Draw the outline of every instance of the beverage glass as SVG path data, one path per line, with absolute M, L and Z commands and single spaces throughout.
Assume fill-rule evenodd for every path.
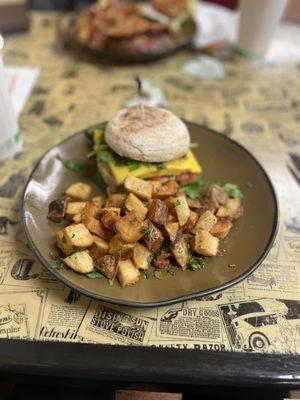
M 6 80 L 4 69 L 2 54 L 4 43 L 3 37 L 0 34 L 0 161 L 10 157 L 17 153 L 21 151 L 22 145 L 22 141 L 20 137 L 19 129 L 12 102 L 9 92 L 7 78 Z

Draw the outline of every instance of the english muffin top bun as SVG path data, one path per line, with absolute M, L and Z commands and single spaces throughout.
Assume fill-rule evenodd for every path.
M 176 116 L 171 112 L 167 110 L 155 107 L 141 106 L 133 106 L 126 108 L 120 109 L 106 125 L 105 134 L 105 140 L 108 146 L 121 156 L 140 161 L 147 162 L 165 162 L 177 159 L 185 155 L 188 151 L 190 143 L 190 136 L 186 125 Z

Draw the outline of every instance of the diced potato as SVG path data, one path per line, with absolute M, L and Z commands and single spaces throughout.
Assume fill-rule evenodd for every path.
M 145 235 L 143 238 L 148 249 L 156 253 L 158 253 L 162 246 L 163 240 L 164 238 L 162 233 L 158 227 L 150 221 L 148 220 L 147 219 L 146 224 L 147 230 Z
M 176 220 L 177 221 L 177 215 L 175 209 L 175 204 L 176 198 L 174 197 L 169 197 L 165 199 L 164 198 L 164 203 L 166 204 L 168 208 L 170 213 L 169 215 L 172 215 Z
M 190 215 L 186 223 L 183 227 L 183 232 L 188 233 L 192 231 L 195 226 L 197 222 L 199 217 L 197 213 L 191 210 Z
M 82 249 L 90 246 L 94 241 L 93 237 L 87 229 L 83 224 L 74 224 L 66 227 L 57 233 L 57 245 L 63 252 L 67 254 L 71 252 L 76 248 Z
M 72 198 L 80 200 L 87 200 L 89 197 L 91 193 L 91 186 L 81 182 L 79 182 L 74 184 L 73 184 L 66 189 L 65 192 L 66 195 L 71 197 Z
M 93 258 L 102 256 L 108 252 L 108 242 L 99 237 L 93 234 L 94 242 L 90 248 L 89 249 L 90 253 Z
M 161 188 L 162 184 L 163 183 L 159 180 L 148 180 L 148 182 L 151 186 L 152 190 L 152 194 L 156 191 L 157 191 Z
M 166 231 L 168 235 L 171 242 L 175 241 L 180 227 L 178 222 L 173 222 L 175 223 L 168 223 L 164 225 Z
M 114 194 L 110 194 L 107 199 L 105 205 L 105 207 L 111 207 L 122 208 L 125 204 L 126 199 L 127 197 L 127 193 L 112 193 Z
M 100 215 L 103 216 L 105 214 L 110 212 L 114 212 L 115 214 L 120 215 L 121 213 L 121 208 L 117 207 L 105 207 L 100 210 Z
M 127 243 L 132 243 L 137 241 L 144 235 L 143 229 L 145 228 L 145 224 L 140 218 L 134 211 L 130 211 L 127 215 L 123 216 L 120 220 L 115 223 L 115 229 L 118 234 L 123 241 Z
M 233 219 L 238 219 L 243 213 L 243 207 L 242 207 L 240 198 L 232 198 L 228 199 L 225 205 L 226 206 L 221 206 L 218 210 L 216 215 L 219 217 L 229 218 L 235 220 Z
M 120 260 L 118 263 L 118 269 L 117 276 L 119 280 L 121 287 L 132 285 L 138 282 L 139 278 L 140 278 L 140 274 L 139 270 L 138 270 L 130 259 L 126 260 Z
M 134 194 L 135 195 L 139 198 L 141 199 L 148 200 L 151 198 L 152 192 L 152 187 L 149 183 L 149 182 L 131 175 L 128 175 L 125 180 L 124 182 L 124 186 L 127 191 Z
M 169 211 L 167 206 L 162 200 L 158 199 L 154 199 L 151 203 L 151 204 L 148 211 L 148 218 L 154 222 L 158 224 L 164 225 L 167 221 L 168 213 Z
M 174 180 L 170 180 L 165 183 L 160 185 L 161 186 L 155 186 L 153 191 L 152 196 L 154 198 L 164 199 L 170 196 L 172 196 L 176 194 L 178 187 L 178 185 L 176 181 Z
M 76 272 L 83 274 L 91 273 L 94 269 L 93 260 L 88 251 L 81 251 L 73 254 L 63 259 L 63 262 L 70 268 Z
M 157 258 L 153 260 L 153 263 L 156 268 L 164 269 L 168 268 L 170 264 L 170 260 L 167 259 L 163 259 Z
M 218 238 L 211 235 L 208 231 L 202 230 L 198 230 L 196 233 L 195 237 L 193 237 L 191 241 L 192 249 L 198 253 L 199 254 L 205 256 L 216 256 L 217 254 L 219 244 L 219 240 Z
M 73 221 L 76 223 L 78 223 L 82 222 L 82 215 L 81 213 L 77 213 L 79 214 L 75 214 L 73 217 Z
M 114 279 L 116 276 L 118 268 L 118 259 L 119 258 L 114 255 L 107 254 L 103 256 L 96 259 L 98 260 L 94 260 L 95 267 L 109 279 Z
M 119 235 L 116 235 L 111 238 L 111 239 L 108 246 L 108 252 L 111 254 L 120 253 L 124 251 L 129 249 L 133 249 L 136 244 L 137 243 L 126 243 L 121 240 L 118 236 Z
M 99 195 L 94 197 L 93 196 L 92 201 L 97 207 L 102 208 L 104 205 L 106 201 L 106 196 L 102 195 Z
M 224 239 L 228 234 L 230 230 L 233 225 L 232 222 L 226 219 L 219 219 L 215 225 L 211 228 L 210 232 L 211 234 L 219 239 Z
M 67 206 L 66 213 L 66 217 L 67 219 L 72 220 L 75 215 L 81 213 L 86 204 L 86 202 L 69 202 Z
M 133 261 L 135 265 L 138 269 L 147 270 L 151 262 L 152 256 L 151 258 L 152 253 L 143 245 L 139 244 L 141 243 L 136 243 L 136 244 L 133 250 Z
M 62 228 L 61 230 L 57 231 L 56 236 L 56 242 L 57 246 L 64 254 L 68 254 L 74 251 L 74 247 L 72 243 L 69 238 L 67 238 Z
M 109 240 L 113 235 L 113 232 L 105 227 L 103 225 L 97 218 L 98 218 L 101 211 L 101 209 L 92 203 L 88 202 L 82 211 L 82 221 L 89 231 L 100 237 L 105 240 Z
M 209 210 L 207 210 L 200 216 L 197 223 L 192 232 L 195 233 L 200 230 L 210 231 L 217 221 L 217 219 L 213 212 Z
M 127 197 L 125 204 L 125 208 L 129 211 L 135 211 L 139 216 L 142 220 L 144 220 L 146 216 L 148 211 L 147 207 L 145 207 L 144 203 L 136 197 L 133 193 L 129 193 L 129 194 Z
M 121 219 L 120 215 L 119 215 L 113 211 L 108 211 L 102 216 L 101 221 L 103 225 L 107 228 L 112 229 L 115 223 L 120 219 Z
M 184 196 L 179 196 L 175 198 L 175 210 L 177 215 L 178 221 L 180 226 L 184 226 L 188 220 L 190 215 L 190 210 L 186 200 L 186 197 Z
M 177 237 L 177 238 L 170 246 L 172 252 L 174 257 L 181 268 L 184 270 L 187 268 L 190 257 L 189 248 L 189 243 L 188 238 L 186 235 L 182 235 Z
M 193 199 L 187 198 L 187 202 L 190 208 L 190 209 L 194 210 L 198 210 L 202 208 L 202 206 L 201 201 L 197 199 Z

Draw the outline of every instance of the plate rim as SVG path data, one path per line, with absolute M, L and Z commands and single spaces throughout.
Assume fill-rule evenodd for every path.
M 62 276 L 58 271 L 54 269 L 42 255 L 32 239 L 26 223 L 25 211 L 25 205 L 27 190 L 34 174 L 39 167 L 45 156 L 57 147 L 76 136 L 82 135 L 89 129 L 93 129 L 106 122 L 99 122 L 72 134 L 49 148 L 42 155 L 34 167 L 28 178 L 22 195 L 21 204 L 21 220 L 22 228 L 31 250 L 44 267 L 46 267 L 57 279 L 70 288 L 88 297 L 111 304 L 139 308 L 151 308 L 164 306 L 186 301 L 218 292 L 230 288 L 245 279 L 259 267 L 270 251 L 277 235 L 279 224 L 279 204 L 276 192 L 269 176 L 261 164 L 253 154 L 245 147 L 233 139 L 215 130 L 200 124 L 193 122 L 182 120 L 188 125 L 193 125 L 199 128 L 205 129 L 211 133 L 235 144 L 248 154 L 258 166 L 265 178 L 271 190 L 272 195 L 275 207 L 273 218 L 272 230 L 268 241 L 262 253 L 255 263 L 251 265 L 247 271 L 238 277 L 216 287 L 202 291 L 162 301 L 142 303 L 134 301 L 120 300 L 105 296 L 96 294 L 78 286 Z

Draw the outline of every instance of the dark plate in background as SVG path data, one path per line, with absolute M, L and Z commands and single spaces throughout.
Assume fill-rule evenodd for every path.
M 216 181 L 236 183 L 244 193 L 243 205 L 246 212 L 234 225 L 227 238 L 221 241 L 220 249 L 222 256 L 205 259 L 205 268 L 197 272 L 179 270 L 175 276 L 164 273 L 164 280 L 141 278 L 137 284 L 131 287 L 121 288 L 116 281 L 112 287 L 107 284 L 106 280 L 92 280 L 64 268 L 59 270 L 53 269 L 54 262 L 49 254 L 57 251 L 55 245 L 55 233 L 59 228 L 47 219 L 47 212 L 50 201 L 60 196 L 71 183 L 82 181 L 91 184 L 90 178 L 81 173 L 76 173 L 66 169 L 56 157 L 59 153 L 63 159 L 86 162 L 87 142 L 83 131 L 66 139 L 49 150 L 38 163 L 28 181 L 24 194 L 22 211 L 25 234 L 34 253 L 44 266 L 65 284 L 86 295 L 98 299 L 117 304 L 139 307 L 151 307 L 165 305 L 206 295 L 231 286 L 245 278 L 258 267 L 270 250 L 276 234 L 278 222 L 278 210 L 275 192 L 269 179 L 262 167 L 250 153 L 236 142 L 207 128 L 191 123 L 187 123 L 192 142 L 198 142 L 199 146 L 193 150 L 203 168 L 204 179 L 208 184 Z M 95 185 L 93 194 L 100 193 Z M 228 266 L 234 264 L 234 268 Z
M 175 41 L 173 45 L 161 50 L 162 51 L 144 53 L 128 54 L 121 52 L 104 49 L 98 49 L 79 42 L 75 34 L 75 23 L 82 10 L 76 12 L 67 14 L 59 18 L 57 27 L 58 33 L 58 38 L 65 46 L 90 52 L 103 59 L 107 59 L 113 61 L 121 61 L 125 63 L 137 63 L 154 61 L 167 56 L 179 50 L 189 46 L 196 31 L 196 24 L 191 20 L 186 28 L 186 34 Z

